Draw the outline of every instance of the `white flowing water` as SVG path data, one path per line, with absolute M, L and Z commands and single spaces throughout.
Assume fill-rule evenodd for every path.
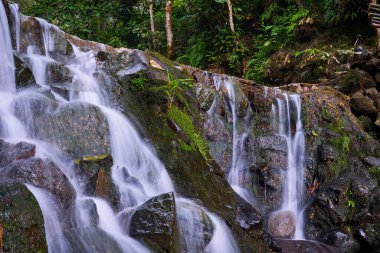
M 11 12 L 13 23 L 13 27 L 14 31 L 13 31 L 15 35 L 16 49 L 19 53 L 20 49 L 20 20 L 19 5 L 17 4 L 9 4 L 9 5 Z
M 289 210 L 294 213 L 296 220 L 296 231 L 293 239 L 301 240 L 305 239 L 304 232 L 303 202 L 304 192 L 305 139 L 301 115 L 301 101 L 300 96 L 295 94 L 291 95 L 284 93 L 284 98 L 277 98 L 275 102 L 272 106 L 272 122 L 279 135 L 285 138 L 287 142 L 287 164 L 286 179 L 284 185 L 283 203 L 281 209 L 282 211 Z
M 73 77 L 68 100 L 54 93 L 58 106 L 69 103 L 88 103 L 99 107 L 105 116 L 109 125 L 111 149 L 114 162 L 112 173 L 113 183 L 118 186 L 121 199 L 121 210 L 116 214 L 109 204 L 104 200 L 86 195 L 75 175 L 75 167 L 73 161 L 65 154 L 48 144 L 34 138 L 33 119 L 26 119 L 26 127 L 14 114 L 16 101 L 22 104 L 20 112 L 22 118 L 30 117 L 30 101 L 41 96 L 38 89 L 30 89 L 15 93 L 16 89 L 13 56 L 10 33 L 7 18 L 1 2 L 0 5 L 0 56 L 4 63 L 0 65 L 0 136 L 13 142 L 27 141 L 36 145 L 37 149 L 36 157 L 47 158 L 53 161 L 68 178 L 76 194 L 75 205 L 75 221 L 78 228 L 83 228 L 87 232 L 76 232 L 76 241 L 85 252 L 102 251 L 104 235 L 118 245 L 118 251 L 130 253 L 139 252 L 143 253 L 150 252 L 146 247 L 126 234 L 119 219 L 119 214 L 123 212 L 129 212 L 152 197 L 168 192 L 174 192 L 174 186 L 164 166 L 154 153 L 152 149 L 139 135 L 129 120 L 121 113 L 109 107 L 107 94 L 96 79 L 97 69 L 95 57 L 93 52 L 83 52 L 73 45 L 74 53 L 70 61 L 66 66 L 71 72 Z M 31 185 L 27 185 L 28 189 L 33 193 L 40 205 L 44 218 L 49 251 L 53 253 L 62 253 L 71 252 L 70 242 L 62 231 L 60 216 L 54 206 L 54 201 L 49 193 Z M 47 76 L 47 65 L 53 63 L 61 63 L 51 57 L 50 53 L 54 51 L 54 41 L 51 35 L 51 29 L 59 29 L 41 19 L 37 19 L 41 26 L 44 50 L 40 50 L 32 41 L 27 47 L 27 52 L 23 56 L 29 64 L 37 83 L 46 89 L 50 89 Z M 207 253 L 227 252 L 234 253 L 239 251 L 229 230 L 222 220 L 198 205 L 198 209 L 210 217 L 214 227 L 214 235 L 209 245 L 204 245 Z M 17 51 L 20 49 L 20 16 L 17 5 L 11 7 Z M 183 241 L 187 241 L 189 245 L 196 244 L 196 238 L 203 236 L 196 231 L 188 230 L 186 234 L 181 234 Z M 179 226 L 189 227 L 189 224 L 199 223 L 201 218 L 198 213 L 192 213 L 183 222 L 179 222 Z M 89 202 L 94 204 L 98 219 L 97 227 L 91 229 L 90 211 Z M 178 216 L 186 216 L 188 209 L 177 206 Z M 96 229 L 103 231 L 103 238 L 97 234 Z M 199 253 L 195 250 L 188 250 L 187 253 Z M 222 240 L 221 245 L 215 242 Z
M 232 117 L 233 134 L 232 143 L 232 156 L 231 167 L 228 173 L 227 179 L 234 191 L 238 194 L 249 203 L 252 205 L 255 205 L 255 201 L 253 196 L 251 192 L 245 185 L 248 170 L 245 158 L 244 159 L 245 151 L 244 144 L 249 134 L 250 128 L 249 123 L 243 130 L 239 130 L 238 124 L 239 120 L 237 114 L 237 109 L 235 91 L 235 86 L 232 80 L 228 77 L 216 76 L 216 74 L 213 78 L 213 82 L 217 91 L 224 93 L 228 96 L 227 102 L 231 111 Z M 210 116 L 215 113 L 216 107 L 216 97 L 208 113 Z M 248 112 L 246 117 L 250 117 Z
M 10 34 L 9 26 L 8 21 L 4 7 L 2 2 L 0 8 L 0 57 L 1 61 L 0 68 L 0 91 L 4 92 L 8 92 L 10 93 L 15 92 L 15 72 L 14 65 L 13 52 Z

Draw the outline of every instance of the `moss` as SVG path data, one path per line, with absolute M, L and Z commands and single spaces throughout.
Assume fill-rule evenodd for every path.
M 81 165 L 81 161 L 92 161 L 97 162 L 103 160 L 109 156 L 108 154 L 102 154 L 100 155 L 90 156 L 86 156 L 81 159 L 75 160 L 75 163 L 79 165 L 80 163 Z
M 379 183 L 380 181 L 380 167 L 373 167 L 369 169 L 370 174 L 372 174 L 378 181 Z
M 144 87 L 144 85 L 147 80 L 147 79 L 141 76 L 138 77 L 131 80 L 131 89 L 134 90 L 142 90 Z
M 206 141 L 200 136 L 196 130 L 191 118 L 186 113 L 175 106 L 171 106 L 168 113 L 169 118 L 172 120 L 182 129 L 189 139 L 191 143 L 191 147 L 198 150 L 206 161 L 208 161 L 208 145 Z M 188 146 L 184 148 L 188 149 Z

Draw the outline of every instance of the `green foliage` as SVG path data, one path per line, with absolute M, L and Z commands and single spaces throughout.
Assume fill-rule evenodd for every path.
M 271 55 L 290 41 L 294 40 L 295 36 L 295 29 L 300 19 L 306 17 L 310 12 L 306 9 L 298 9 L 295 5 L 291 5 L 284 9 L 279 6 L 276 1 L 271 4 L 261 16 L 262 24 L 259 34 L 255 37 L 254 44 L 254 55 L 248 63 L 248 71 L 246 77 L 249 79 L 253 79 L 260 82 L 264 81 L 266 67 L 268 59 Z
M 178 94 L 178 91 L 182 91 L 184 87 L 185 88 L 191 88 L 193 85 L 193 79 L 186 78 L 182 79 L 172 79 L 171 75 L 168 72 L 168 76 L 169 82 L 165 85 L 161 86 L 156 89 L 156 91 L 163 91 L 168 97 L 170 101 L 172 101 L 175 94 Z
M 233 7 L 233 15 L 236 33 L 232 34 L 228 24 L 228 13 L 226 0 L 174 0 L 172 14 L 175 52 L 175 58 L 181 63 L 203 68 L 213 68 L 220 69 L 229 74 L 242 76 L 262 82 L 264 79 L 269 57 L 279 50 L 297 41 L 296 31 L 300 21 L 306 17 L 313 17 L 320 22 L 316 17 L 323 17 L 324 24 L 332 25 L 349 22 L 363 15 L 361 11 L 368 8 L 367 0 L 305 0 L 303 5 L 299 5 L 299 1 L 291 0 L 256 0 L 246 1 L 240 0 L 232 1 Z M 154 0 L 154 14 L 155 30 L 154 35 L 150 30 L 148 1 L 134 0 L 111 0 L 107 1 L 93 0 L 16 0 L 25 14 L 42 17 L 69 33 L 76 35 L 84 39 L 99 41 L 117 47 L 125 47 L 154 50 L 166 54 L 165 17 L 165 0 Z M 301 51 L 302 58 L 306 59 L 315 57 L 324 60 L 329 56 L 312 48 Z
M 142 90 L 144 87 L 144 85 L 147 80 L 146 78 L 142 77 L 138 77 L 131 80 L 131 86 L 132 90 Z
M 190 150 L 190 147 L 192 151 L 197 150 L 199 151 L 203 158 L 207 161 L 208 161 L 208 145 L 204 138 L 200 136 L 196 130 L 191 118 L 184 112 L 175 106 L 171 106 L 168 113 L 169 118 L 173 120 L 181 129 L 187 136 L 189 138 L 190 142 L 190 146 L 186 145 L 187 144 L 182 144 L 181 147 L 185 150 Z
M 380 181 L 380 167 L 373 167 L 369 169 L 369 172 L 375 177 L 376 177 L 377 180 Z
M 364 3 L 364 1 L 338 0 L 323 0 L 319 3 L 324 11 L 324 22 L 329 25 L 347 22 L 353 21 L 358 18 L 359 13 L 361 5 L 361 2 Z

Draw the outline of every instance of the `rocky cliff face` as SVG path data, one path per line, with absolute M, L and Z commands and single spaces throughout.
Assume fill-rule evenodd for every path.
M 111 95 L 110 105 L 121 109 L 149 142 L 165 165 L 179 193 L 220 216 L 232 230 L 241 252 L 308 252 L 375 252 L 380 246 L 380 194 L 378 185 L 380 172 L 380 144 L 367 133 L 353 113 L 362 113 L 367 117 L 374 117 L 376 113 L 365 101 L 376 95 L 377 90 L 363 92 L 351 98 L 329 86 L 298 84 L 270 88 L 249 81 L 207 73 L 197 69 L 179 65 L 154 52 L 125 49 L 116 49 L 100 44 L 85 41 L 53 29 L 54 45 L 49 53 L 55 59 L 64 62 L 72 57 L 72 44 L 83 50 L 96 51 L 97 69 L 95 77 Z M 111 183 L 110 169 L 112 164 L 109 147 L 109 131 L 105 117 L 97 107 L 82 104 L 58 107 L 52 92 L 67 96 L 72 86 L 73 71 L 57 63 L 47 66 L 48 80 L 44 80 L 45 90 L 37 96 L 27 94 L 19 98 L 29 102 L 33 111 L 26 113 L 22 106 L 16 106 L 16 116 L 34 132 L 36 138 L 53 143 L 75 161 L 78 175 L 90 196 L 99 196 L 109 201 L 116 211 L 120 202 L 117 187 Z M 34 145 L 25 143 L 13 144 L 0 141 L 0 166 L 10 180 L 0 184 L 0 223 L 3 228 L 4 252 L 46 252 L 43 217 L 35 200 L 22 184 L 28 184 L 47 189 L 57 202 L 68 237 L 75 241 L 75 233 L 84 233 L 77 229 L 70 216 L 74 192 L 68 182 L 68 178 L 51 161 L 35 157 Z M 286 156 L 286 141 L 276 134 L 271 123 L 271 108 L 275 99 L 282 96 L 284 92 L 300 94 L 302 101 L 302 117 L 307 139 L 305 172 L 306 238 L 330 245 L 278 240 L 266 233 L 269 214 L 280 207 L 284 183 L 284 173 L 287 169 Z M 136 210 L 131 223 L 124 221 L 132 236 L 146 243 L 155 252 L 178 252 L 178 236 L 174 198 L 170 193 L 150 200 Z M 229 99 L 225 91 L 215 90 L 214 76 L 234 79 L 239 128 L 247 130 L 244 155 L 248 170 L 244 183 L 256 200 L 253 206 L 233 191 L 225 176 L 232 164 L 232 131 L 231 110 L 225 102 Z M 33 40 L 39 51 L 50 50 L 44 48 L 41 24 L 31 17 L 21 17 L 21 51 L 14 54 L 17 60 L 18 89 L 22 91 L 26 87 L 39 87 L 31 74 L 33 66 L 25 54 L 27 41 Z M 210 222 L 204 221 L 205 237 L 201 239 L 209 242 L 213 230 Z M 210 118 L 207 113 L 213 105 L 215 96 L 219 98 L 218 110 Z M 93 226 L 100 222 L 94 211 L 88 214 Z M 110 242 L 106 248 L 110 249 L 119 247 Z M 29 207 L 26 216 L 24 204 Z

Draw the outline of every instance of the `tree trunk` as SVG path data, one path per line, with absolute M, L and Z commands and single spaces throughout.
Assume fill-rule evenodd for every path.
M 172 21 L 172 14 L 171 16 L 172 10 L 172 0 L 167 0 L 166 3 L 165 11 L 166 15 L 166 22 L 165 24 L 166 28 L 167 46 L 167 56 L 170 60 L 173 56 L 174 50 L 173 40 Z
M 227 1 L 229 16 L 229 21 L 230 29 L 232 33 L 235 33 L 235 29 L 233 17 L 233 8 L 231 0 L 229 0 Z
M 153 49 L 155 50 L 157 49 L 157 45 L 155 36 L 155 32 L 154 15 L 154 4 L 153 0 L 150 0 L 149 3 L 149 9 L 150 21 L 150 25 L 152 37 Z

